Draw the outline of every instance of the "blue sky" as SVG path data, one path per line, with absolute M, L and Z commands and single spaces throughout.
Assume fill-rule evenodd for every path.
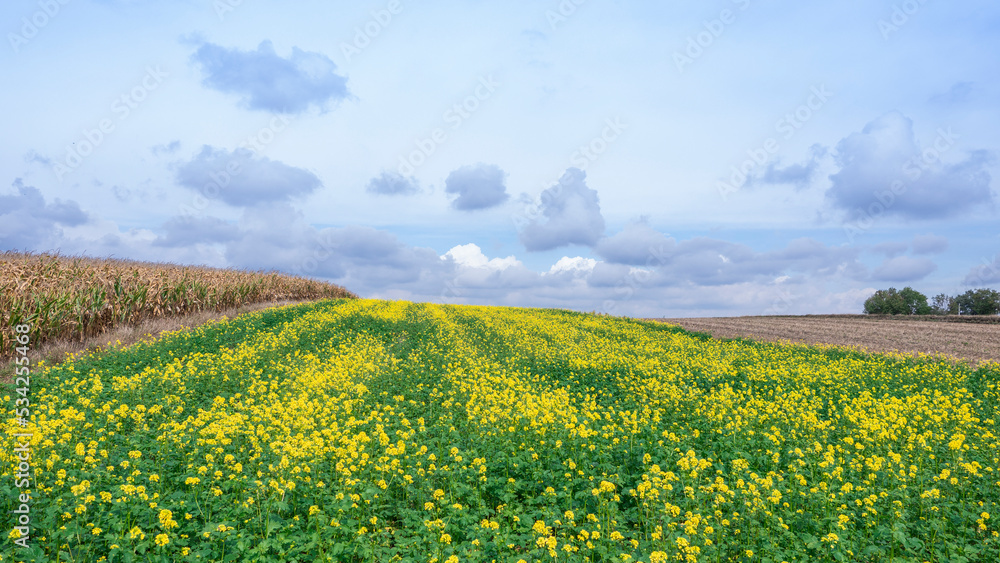
M 739 0 L 668 2 L 571 0 L 540 2 L 285 2 L 258 0 L 17 0 L 0 7 L 3 126 L 0 154 L 0 248 L 281 271 L 331 280 L 367 297 L 455 303 L 556 307 L 634 316 L 700 316 L 860 312 L 863 300 L 877 288 L 911 286 L 929 295 L 1000 286 L 1000 240 L 997 212 L 1000 135 L 1000 5 L 992 1 L 848 1 L 833 3 Z

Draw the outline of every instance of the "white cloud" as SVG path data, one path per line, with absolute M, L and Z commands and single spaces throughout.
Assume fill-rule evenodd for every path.
M 562 176 L 557 184 L 543 191 L 541 195 L 541 213 L 547 219 L 542 223 L 538 218 L 531 220 L 520 233 L 520 240 L 528 251 L 543 251 L 574 244 L 592 246 L 599 241 L 605 231 L 605 222 L 602 216 L 597 192 L 586 185 L 586 173 L 577 168 L 569 168 Z
M 497 258 L 489 259 L 482 251 L 478 245 L 470 243 L 463 245 L 459 245 L 452 248 L 441 257 L 442 260 L 450 259 L 460 266 L 467 268 L 478 268 L 496 271 L 502 271 L 515 266 L 522 266 L 522 263 L 513 256 L 509 256 L 505 258 Z
M 570 273 L 579 274 L 589 274 L 595 267 L 598 260 L 587 258 L 579 257 L 566 257 L 564 256 L 551 266 L 548 274 Z

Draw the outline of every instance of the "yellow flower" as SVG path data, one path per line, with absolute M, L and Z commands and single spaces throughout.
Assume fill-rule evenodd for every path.
M 165 546 L 170 542 L 169 537 L 165 534 L 161 533 L 156 536 L 154 541 L 157 546 Z

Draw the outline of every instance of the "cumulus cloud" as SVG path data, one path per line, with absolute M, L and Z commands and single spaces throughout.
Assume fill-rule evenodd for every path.
M 46 167 L 52 167 L 53 162 L 50 158 L 40 155 L 37 151 L 33 150 L 29 150 L 24 157 L 24 161 L 27 163 L 37 163 L 42 165 Z
M 540 212 L 546 219 L 544 223 L 537 219 L 531 219 L 519 234 L 520 240 L 528 251 L 543 251 L 574 244 L 592 246 L 598 243 L 605 230 L 605 223 L 600 208 L 598 195 L 596 191 L 587 187 L 585 181 L 586 173 L 578 168 L 568 168 L 556 185 L 543 191 L 541 195 Z
M 602 258 L 566 255 L 537 272 L 528 268 L 514 256 L 488 256 L 477 244 L 458 244 L 440 256 L 433 249 L 410 246 L 388 231 L 354 225 L 319 229 L 307 223 L 303 213 L 287 201 L 272 201 L 244 207 L 236 224 L 213 217 L 172 217 L 156 232 L 120 229 L 109 221 L 100 222 L 100 230 L 87 223 L 68 228 L 46 239 L 44 250 L 59 247 L 62 251 L 186 263 L 200 263 L 255 270 L 274 270 L 317 277 L 338 283 L 364 296 L 425 301 L 565 308 L 647 316 L 689 314 L 759 314 L 766 311 L 797 312 L 843 312 L 857 309 L 852 291 L 823 293 L 827 281 L 866 283 L 872 278 L 857 262 L 858 249 L 829 247 L 810 239 L 795 239 L 779 250 L 760 252 L 743 244 L 703 237 L 680 241 L 664 236 L 640 221 L 595 246 Z M 77 223 L 81 217 L 44 201 L 37 215 Z M 629 244 L 651 243 L 663 246 L 652 263 L 641 253 L 629 253 Z M 61 225 L 50 222 L 47 226 L 55 233 Z M 8 225 L 1 217 L 0 230 Z M 10 201 L 0 200 L 4 210 Z
M 971 268 L 962 282 L 966 285 L 976 287 L 981 287 L 988 284 L 1000 284 L 1000 253 L 991 261 L 984 260 L 983 264 Z
M 965 102 L 970 99 L 974 91 L 975 83 L 967 81 L 955 82 L 947 92 L 935 95 L 929 99 L 933 103 L 951 105 Z
M 992 158 L 987 151 L 974 151 L 958 162 L 945 164 L 940 157 L 953 149 L 958 137 L 946 129 L 939 130 L 931 146 L 924 148 L 918 146 L 913 130 L 913 122 L 898 112 L 890 112 L 867 124 L 860 133 L 854 133 L 838 142 L 834 157 L 839 170 L 830 176 L 832 184 L 825 195 L 835 206 L 854 214 L 861 214 L 873 204 L 879 204 L 886 214 L 918 219 L 949 217 L 992 203 L 993 197 L 990 188 L 991 177 L 987 170 Z M 889 190 L 898 182 L 895 195 Z
M 881 265 L 872 272 L 872 279 L 879 281 L 900 282 L 918 281 L 933 272 L 937 267 L 932 261 L 926 258 L 916 258 L 905 256 L 900 256 L 892 258 L 886 258 Z
M 140 230 L 123 231 L 109 221 L 99 221 L 101 230 L 88 225 L 68 228 L 66 233 L 47 240 L 45 250 L 58 247 L 65 253 L 82 253 L 261 270 L 275 270 L 327 279 L 368 297 L 461 303 L 566 308 L 638 316 L 670 316 L 814 312 L 851 312 L 859 310 L 865 295 L 858 297 L 858 290 L 826 291 L 823 284 L 835 277 L 857 279 L 850 265 L 853 250 L 825 246 L 809 239 L 793 241 L 779 251 L 759 252 L 739 244 L 706 238 L 678 242 L 667 263 L 637 266 L 610 263 L 580 256 L 564 256 L 541 273 L 527 268 L 514 256 L 489 257 L 475 244 L 457 245 L 440 257 L 433 249 L 410 246 L 388 231 L 356 226 L 317 229 L 306 222 L 302 213 L 285 201 L 244 208 L 236 225 L 212 217 L 170 219 L 159 234 Z
M 890 242 L 879 243 L 872 247 L 873 251 L 884 255 L 889 258 L 892 258 L 904 254 L 910 247 L 909 242 L 889 241 Z
M 450 173 L 446 180 L 446 193 L 458 195 L 452 202 L 452 207 L 459 210 L 468 211 L 491 208 L 501 204 L 509 199 L 505 184 L 506 173 L 497 166 L 480 163 L 474 165 L 463 166 Z
M 454 247 L 441 257 L 441 262 L 448 266 L 447 276 L 443 281 L 444 290 L 441 297 L 460 302 L 496 303 L 505 301 L 522 291 L 544 291 L 545 287 L 539 274 L 526 268 L 522 263 L 513 256 L 502 258 L 488 258 L 476 244 L 466 244 Z
M 301 113 L 313 104 L 323 109 L 328 101 L 344 99 L 349 95 L 346 86 L 347 79 L 337 74 L 335 62 L 320 53 L 304 51 L 293 47 L 291 56 L 287 59 L 277 55 L 270 41 L 265 40 L 260 43 L 255 51 L 242 51 L 238 49 L 230 49 L 210 43 L 202 43 L 191 59 L 200 66 L 204 74 L 203 85 L 224 93 L 241 95 L 241 104 L 249 109 L 286 113 Z
M 810 157 L 802 164 L 792 164 L 781 168 L 778 162 L 769 163 L 762 173 L 752 178 L 748 183 L 752 185 L 769 184 L 783 184 L 793 186 L 795 190 L 803 190 L 809 186 L 816 174 L 827 151 L 826 147 L 817 144 L 810 147 Z
M 546 275 L 556 275 L 568 273 L 574 275 L 583 275 L 588 274 L 593 271 L 598 263 L 595 259 L 579 257 L 566 257 L 564 256 L 551 266 Z
M 412 195 L 418 193 L 420 190 L 417 180 L 412 176 L 406 177 L 396 172 L 388 171 L 383 171 L 380 175 L 370 180 L 366 187 L 366 192 L 377 195 L 400 196 Z
M 315 276 L 330 279 L 355 291 L 365 293 L 393 287 L 404 287 L 426 293 L 439 292 L 447 266 L 432 249 L 408 246 L 390 232 L 363 226 L 352 226 L 318 229 L 305 222 L 303 213 L 284 202 L 245 209 L 239 221 L 240 239 L 226 244 L 225 257 L 234 266 L 258 269 L 276 269 L 300 275 Z
M 209 199 L 217 197 L 231 206 L 252 206 L 259 203 L 285 201 L 310 194 L 323 184 L 313 173 L 256 155 L 248 149 L 239 148 L 231 152 L 205 145 L 197 155 L 179 167 L 177 173 L 177 180 L 180 185 L 199 192 Z
M 158 156 L 161 154 L 173 154 L 177 152 L 180 148 L 181 144 L 179 140 L 175 140 L 168 143 L 155 145 L 150 148 L 151 153 Z
M 939 254 L 947 250 L 949 243 L 946 237 L 938 236 L 931 234 L 925 235 L 917 235 L 908 241 L 890 241 L 879 243 L 870 248 L 875 253 L 881 254 L 890 259 L 902 255 L 911 249 L 913 254 L 920 255 L 928 255 Z
M 12 195 L 0 195 L 0 250 L 38 250 L 40 245 L 56 239 L 61 235 L 63 227 L 72 227 L 82 225 L 90 221 L 89 215 L 82 210 L 77 202 L 70 200 L 64 201 L 58 198 L 48 203 L 37 188 L 25 185 L 21 178 L 16 178 L 12 184 L 16 192 Z
M 222 243 L 236 240 L 241 236 L 238 227 L 221 219 L 213 217 L 192 217 L 176 216 L 164 223 L 163 228 L 165 235 L 158 237 L 153 242 L 153 246 L 180 247 L 202 244 Z
M 938 254 L 946 251 L 950 243 L 946 237 L 929 234 L 927 235 L 918 235 L 913 238 L 912 243 L 913 252 L 920 255 L 927 254 Z
M 613 236 L 601 239 L 594 248 L 595 252 L 607 262 L 617 264 L 644 265 L 662 261 L 664 257 L 673 252 L 676 244 L 675 240 L 652 228 L 643 221 L 628 224 L 623 230 Z
M 766 252 L 758 252 L 743 244 L 704 237 L 698 237 L 679 242 L 669 239 L 661 243 L 648 243 L 657 240 L 655 231 L 643 225 L 636 225 L 606 240 L 598 249 L 604 252 L 603 256 L 616 259 L 598 265 L 592 283 L 609 283 L 606 278 L 618 276 L 618 283 L 647 286 L 714 286 L 738 283 L 765 283 L 793 272 L 823 278 L 841 275 L 850 279 L 864 279 L 868 273 L 857 258 L 859 250 L 847 247 L 829 247 L 813 239 L 803 238 L 793 240 L 783 249 Z M 653 249 L 627 253 L 629 240 L 639 241 L 639 249 L 648 248 Z
M 522 266 L 522 263 L 513 256 L 509 256 L 505 258 L 498 258 L 488 259 L 479 246 L 471 243 L 469 244 L 456 246 L 452 248 L 441 257 L 442 260 L 449 259 L 461 267 L 470 268 L 482 268 L 497 271 L 501 271 L 511 267 Z

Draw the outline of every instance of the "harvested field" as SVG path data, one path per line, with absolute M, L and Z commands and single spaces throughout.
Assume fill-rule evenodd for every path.
M 850 346 L 874 352 L 896 351 L 901 353 L 942 354 L 973 362 L 1000 361 L 1000 317 L 932 317 L 928 319 L 855 315 L 819 315 L 815 316 L 758 316 L 702 318 L 669 318 L 649 319 L 678 325 L 688 330 L 706 332 L 718 338 L 745 337 L 769 341 Z

